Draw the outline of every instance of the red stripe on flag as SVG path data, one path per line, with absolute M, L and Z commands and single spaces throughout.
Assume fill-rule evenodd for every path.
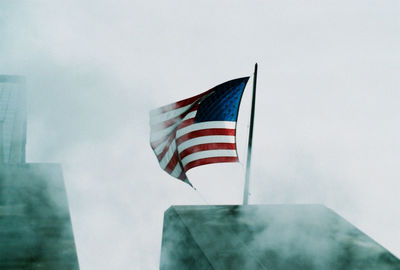
M 182 171 L 178 178 L 179 179 L 183 181 L 187 179 L 187 177 L 184 171 L 182 169 Z
M 179 145 L 183 142 L 193 138 L 201 137 L 202 136 L 221 135 L 234 136 L 235 134 L 235 129 L 219 128 L 208 128 L 210 129 L 205 129 L 193 131 L 186 134 L 182 136 L 177 139 L 177 145 Z
M 154 132 L 162 130 L 171 126 L 175 124 L 181 120 L 183 118 L 182 115 L 178 115 L 177 117 L 173 118 L 157 124 L 151 126 L 151 131 Z
M 230 162 L 237 162 L 239 158 L 235 157 L 209 157 L 211 158 L 207 158 L 195 160 L 187 164 L 184 168 L 184 170 L 185 172 L 192 168 L 199 166 L 204 165 L 215 163 Z
M 191 119 L 187 119 L 182 122 L 178 127 L 177 129 L 181 129 L 190 125 L 194 124 L 194 118 L 189 118 Z
M 161 130 L 169 127 L 180 121 L 189 113 L 197 110 L 199 106 L 199 104 L 197 104 L 191 108 L 187 111 L 186 111 L 179 115 L 173 118 L 157 124 L 151 125 L 151 130 L 152 132 Z
M 179 101 L 178 102 L 163 106 L 158 109 L 160 113 L 163 113 L 189 105 L 193 103 L 204 96 L 208 94 L 213 90 L 211 89 L 207 91 L 198 95 L 194 96 L 190 98 Z
M 164 156 L 167 152 L 171 144 L 174 140 L 175 138 L 175 134 L 171 134 L 171 136 L 168 140 L 168 141 L 163 150 L 159 155 L 157 155 L 158 160 L 161 161 Z
M 169 133 L 171 134 L 168 134 L 160 139 L 156 141 L 154 141 L 150 143 L 153 150 L 155 149 L 162 143 L 169 139 L 169 137 L 173 134 Z M 176 135 L 172 136 L 175 137 L 175 136 Z
M 236 144 L 234 143 L 209 143 L 205 144 L 201 144 L 190 147 L 181 152 L 180 151 L 179 157 L 180 155 L 180 159 L 182 159 L 188 155 L 190 155 L 190 154 L 202 151 L 213 150 L 227 149 L 236 150 Z
M 165 170 L 167 173 L 171 174 L 171 173 L 174 169 L 178 162 L 178 154 L 176 150 L 174 154 L 172 157 L 166 167 Z
M 199 103 L 195 104 L 192 108 L 191 106 L 190 110 L 188 110 L 186 114 L 185 113 L 185 117 L 187 113 L 195 111 L 199 108 Z

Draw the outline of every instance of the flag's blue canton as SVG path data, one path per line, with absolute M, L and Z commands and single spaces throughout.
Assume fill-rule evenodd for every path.
M 209 121 L 237 121 L 237 119 L 240 102 L 244 89 L 249 78 L 245 77 L 227 82 L 215 87 L 215 90 L 200 103 L 194 121 L 195 123 Z

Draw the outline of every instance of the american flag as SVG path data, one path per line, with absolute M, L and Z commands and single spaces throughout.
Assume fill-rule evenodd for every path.
M 205 92 L 190 98 L 186 99 L 161 107 L 150 112 L 150 143 L 162 169 L 172 176 L 181 180 L 191 185 L 186 174 L 189 169 L 203 165 L 222 162 L 238 162 L 238 157 L 236 147 L 236 124 L 241 98 L 249 77 L 244 77 L 223 83 Z

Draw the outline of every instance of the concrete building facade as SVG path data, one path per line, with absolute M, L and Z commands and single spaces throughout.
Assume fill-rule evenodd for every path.
M 0 165 L 0 269 L 15 270 L 78 270 L 79 268 L 69 211 L 68 202 L 65 190 L 61 167 L 56 164 L 48 164 L 38 163 L 36 164 L 6 164 Z
M 321 205 L 263 205 L 233 206 L 172 206 L 165 212 L 160 265 L 160 270 L 239 270 L 248 269 L 271 270 L 400 270 L 400 260 L 376 242 L 333 211 Z
M 25 80 L 24 77 L 18 76 L 0 75 L 0 163 L 21 163 L 25 162 L 26 129 L 27 124 Z

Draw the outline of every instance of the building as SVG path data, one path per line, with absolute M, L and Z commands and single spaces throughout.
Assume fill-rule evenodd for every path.
M 26 103 L 25 98 L 26 94 L 25 89 L 25 78 L 18 76 L 0 75 L 0 163 L 21 163 L 25 162 L 26 127 Z
M 288 270 L 400 270 L 400 260 L 350 223 L 331 210 L 321 205 L 251 205 L 249 206 L 172 206 L 165 212 L 160 266 L 160 270 L 182 270 L 187 269 L 194 270 L 198 269 L 239 270 L 245 269 Z
M 78 261 L 62 172 L 59 164 L 31 163 L 25 163 L 26 125 L 25 82 L 24 77 L 0 75 L 0 269 L 11 270 L 79 270 Z
M 0 165 L 0 269 L 15 270 L 54 270 L 75 270 L 79 269 L 68 205 L 61 168 L 58 164 L 6 164 Z

